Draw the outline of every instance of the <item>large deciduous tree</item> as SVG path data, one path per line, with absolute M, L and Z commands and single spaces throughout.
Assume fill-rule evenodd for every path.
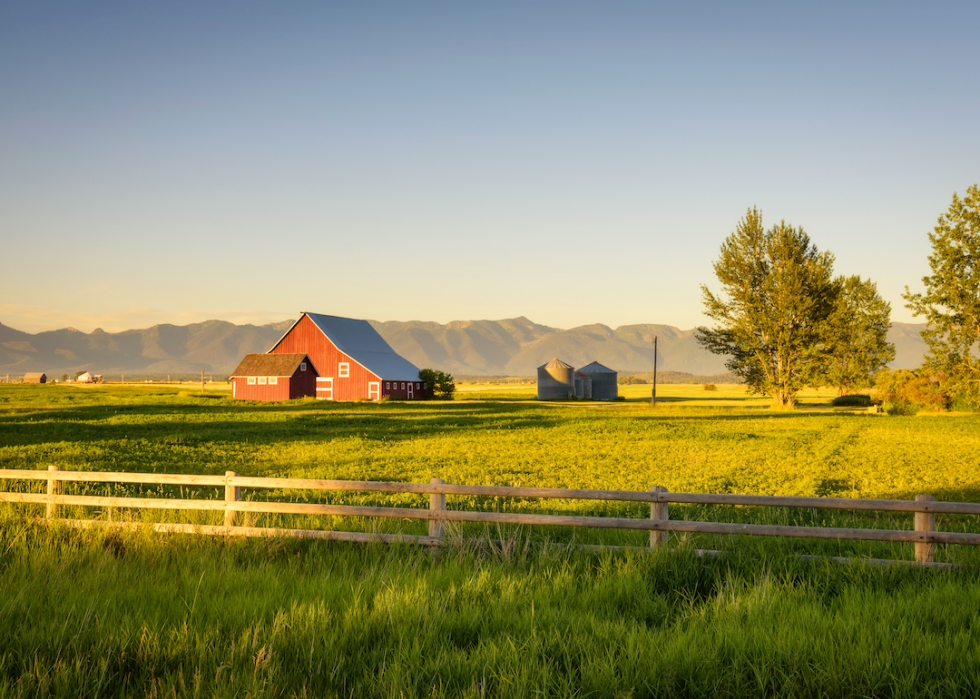
M 954 193 L 948 212 L 940 216 L 933 232 L 928 235 L 934 251 L 927 257 L 933 274 L 922 278 L 926 293 L 910 293 L 908 286 L 903 297 L 915 316 L 924 316 L 928 326 L 921 334 L 929 349 L 924 366 L 944 376 L 949 394 L 962 393 L 976 405 L 980 402 L 980 360 L 977 355 L 980 338 L 980 187 L 976 184 L 968 188 L 962 200 Z
M 877 374 L 895 358 L 895 346 L 887 341 L 887 334 L 890 327 L 890 304 L 881 298 L 874 283 L 870 279 L 864 282 L 858 275 L 838 279 L 840 291 L 836 307 L 828 322 L 826 339 L 828 346 L 826 377 L 828 383 L 836 388 L 841 396 L 855 389 L 873 385 Z
M 829 319 L 836 308 L 840 284 L 832 277 L 833 254 L 818 251 L 802 228 L 795 228 L 783 222 L 766 231 L 763 227 L 761 212 L 752 207 L 722 246 L 720 256 L 714 264 L 714 270 L 727 299 L 713 294 L 705 285 L 701 287 L 707 316 L 717 322 L 714 328 L 698 328 L 697 341 L 712 353 L 730 356 L 725 366 L 744 380 L 751 392 L 771 395 L 776 406 L 792 407 L 799 389 L 818 381 L 826 366 L 828 348 L 825 339 Z

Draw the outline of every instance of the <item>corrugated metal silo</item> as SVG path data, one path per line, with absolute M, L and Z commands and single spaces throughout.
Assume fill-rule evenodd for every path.
M 592 399 L 592 380 L 590 376 L 581 372 L 575 372 L 574 378 L 575 384 L 575 394 L 577 398 L 584 399 Z
M 542 400 L 567 399 L 575 394 L 573 367 L 556 358 L 537 369 L 537 399 Z
M 614 400 L 618 398 L 618 373 L 596 362 L 592 363 L 579 369 L 577 373 L 585 375 L 591 379 L 591 397 L 596 400 Z

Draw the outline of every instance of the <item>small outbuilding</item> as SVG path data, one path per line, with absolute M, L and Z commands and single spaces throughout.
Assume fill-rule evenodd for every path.
M 281 401 L 297 398 L 316 396 L 318 372 L 306 353 L 279 353 L 275 354 L 247 354 L 231 376 L 233 397 L 237 399 L 267 401 Z
M 45 373 L 37 372 L 29 372 L 24 375 L 23 382 L 25 383 L 40 384 L 47 383 L 47 378 Z
M 588 365 L 579 369 L 577 374 L 588 378 L 591 383 L 591 398 L 595 400 L 616 400 L 618 396 L 618 373 L 597 362 L 593 362 Z
M 574 376 L 574 370 L 572 366 L 556 358 L 537 369 L 537 399 L 545 400 L 568 399 L 575 395 Z

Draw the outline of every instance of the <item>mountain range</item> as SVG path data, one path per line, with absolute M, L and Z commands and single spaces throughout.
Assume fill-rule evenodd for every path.
M 494 375 L 533 376 L 537 367 L 556 357 L 576 367 L 596 360 L 622 373 L 653 370 L 653 337 L 658 337 L 658 369 L 704 375 L 725 373 L 724 358 L 708 353 L 697 344 L 693 330 L 681 330 L 669 325 L 641 324 L 612 328 L 598 323 L 564 330 L 538 324 L 524 317 L 504 320 L 454 321 L 444 325 L 433 322 L 369 321 L 395 350 L 419 367 L 429 367 L 459 375 Z M 14 378 L 29 371 L 43 371 L 53 377 L 85 370 L 106 375 L 157 376 L 205 373 L 225 375 L 234 370 L 246 353 L 267 352 L 295 321 L 289 320 L 263 325 L 237 325 L 224 321 L 212 320 L 183 326 L 160 324 L 147 329 L 110 333 L 97 329 L 88 334 L 71 328 L 31 334 L 0 324 L 0 372 Z M 920 365 L 926 348 L 920 336 L 923 324 L 894 323 L 888 336 L 898 350 L 893 368 L 914 368 Z

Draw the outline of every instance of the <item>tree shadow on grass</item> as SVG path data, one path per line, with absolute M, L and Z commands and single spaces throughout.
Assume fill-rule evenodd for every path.
M 443 404 L 434 408 L 426 405 L 340 403 L 320 404 L 306 402 L 299 405 L 196 406 L 176 403 L 164 405 L 82 406 L 25 413 L 10 413 L 0 416 L 0 425 L 3 429 L 0 445 L 9 447 L 26 446 L 48 443 L 89 443 L 102 441 L 147 440 L 163 445 L 191 447 L 213 443 L 266 445 L 275 443 L 320 442 L 353 437 L 380 442 L 394 442 L 421 439 L 458 431 L 487 432 L 556 427 L 561 421 L 558 415 L 544 412 L 528 413 L 512 406 Z

